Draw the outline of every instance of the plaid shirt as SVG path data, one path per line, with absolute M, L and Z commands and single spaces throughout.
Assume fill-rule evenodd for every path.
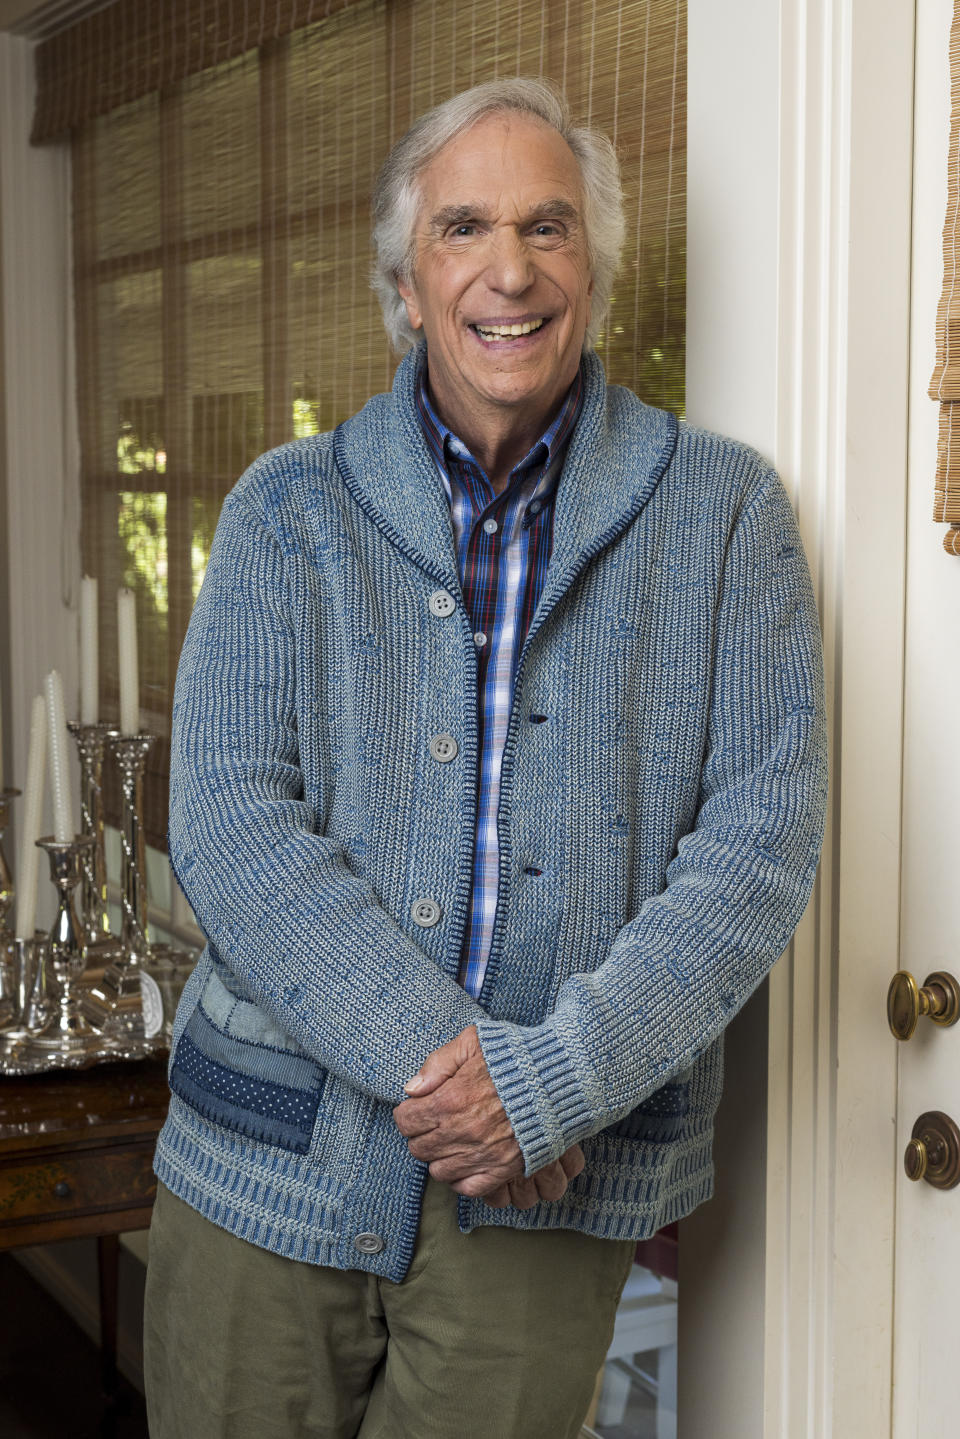
M 474 632 L 478 661 L 478 708 L 480 764 L 472 894 L 460 965 L 459 981 L 471 996 L 480 997 L 491 945 L 499 884 L 499 846 L 497 826 L 501 765 L 519 655 L 543 587 L 553 543 L 554 498 L 567 447 L 581 409 L 582 387 L 579 373 L 550 427 L 511 473 L 503 493 L 496 495 L 487 476 L 462 442 L 440 421 L 427 394 L 425 366 L 417 390 L 418 415 L 429 447 L 435 459 L 450 504 L 462 590 Z

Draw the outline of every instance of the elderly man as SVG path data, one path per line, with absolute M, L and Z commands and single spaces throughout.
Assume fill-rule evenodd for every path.
M 387 158 L 374 199 L 379 289 L 391 338 L 408 350 L 392 387 L 333 433 L 285 446 L 258 460 L 227 498 L 181 662 L 175 698 L 170 839 L 173 865 L 210 941 L 182 998 L 172 1044 L 170 1114 L 157 1149 L 158 1196 L 148 1281 L 147 1374 L 153 1439 L 273 1436 L 380 1439 L 559 1439 L 579 1433 L 636 1241 L 708 1198 L 724 1027 L 789 940 L 809 895 L 820 845 L 826 782 L 817 614 L 793 515 L 778 478 L 757 455 L 609 387 L 591 346 L 607 307 L 623 229 L 616 159 L 604 137 L 571 127 L 562 101 L 537 81 L 478 86 L 424 116 Z

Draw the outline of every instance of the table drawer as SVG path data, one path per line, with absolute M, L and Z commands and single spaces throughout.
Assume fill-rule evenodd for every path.
M 151 1204 L 155 1194 L 156 1182 L 152 1170 L 153 1140 L 141 1144 L 109 1146 L 60 1155 L 38 1156 L 28 1161 L 0 1162 L 0 1228 L 24 1222 L 106 1212 Z

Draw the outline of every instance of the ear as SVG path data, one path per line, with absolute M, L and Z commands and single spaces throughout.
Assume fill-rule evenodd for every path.
M 397 280 L 397 289 L 405 304 L 410 325 L 415 330 L 422 328 L 423 320 L 415 289 L 412 284 Z

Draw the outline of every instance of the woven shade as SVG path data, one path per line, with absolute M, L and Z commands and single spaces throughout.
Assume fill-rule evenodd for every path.
M 934 511 L 934 520 L 952 525 L 943 541 L 948 553 L 960 554 L 960 275 L 958 249 L 960 242 L 960 0 L 956 1 L 950 39 L 951 119 L 948 164 L 948 197 L 943 237 L 944 282 L 936 323 L 936 360 L 929 391 L 931 398 L 940 402 L 940 416 Z
M 274 0 L 270 3 L 246 3 L 242 0 L 119 0 L 40 44 L 36 57 L 38 90 L 32 138 L 35 143 L 61 136 L 92 119 L 147 94 L 168 87 L 343 8 L 352 0 Z
M 498 76 L 541 73 L 564 86 L 578 118 L 601 126 L 614 138 L 623 161 L 629 228 L 626 252 L 600 352 L 612 380 L 629 385 L 649 402 L 683 410 L 685 290 L 685 6 L 682 0 L 470 0 L 359 0 L 337 6 L 280 4 L 154 5 L 123 1 L 79 26 L 80 89 L 101 72 L 124 103 L 72 122 L 83 566 L 101 580 L 103 714 L 116 714 L 112 590 L 123 582 L 137 591 L 143 703 L 148 727 L 166 737 L 176 663 L 222 500 L 247 463 L 268 447 L 334 426 L 391 383 L 395 364 L 370 285 L 369 202 L 373 179 L 390 146 L 425 109 L 474 83 Z M 146 824 L 153 843 L 164 843 L 167 747 L 162 742 L 150 760 Z M 119 79 L 128 63 L 135 73 L 129 95 Z M 65 66 L 71 47 L 67 34 L 56 53 Z

